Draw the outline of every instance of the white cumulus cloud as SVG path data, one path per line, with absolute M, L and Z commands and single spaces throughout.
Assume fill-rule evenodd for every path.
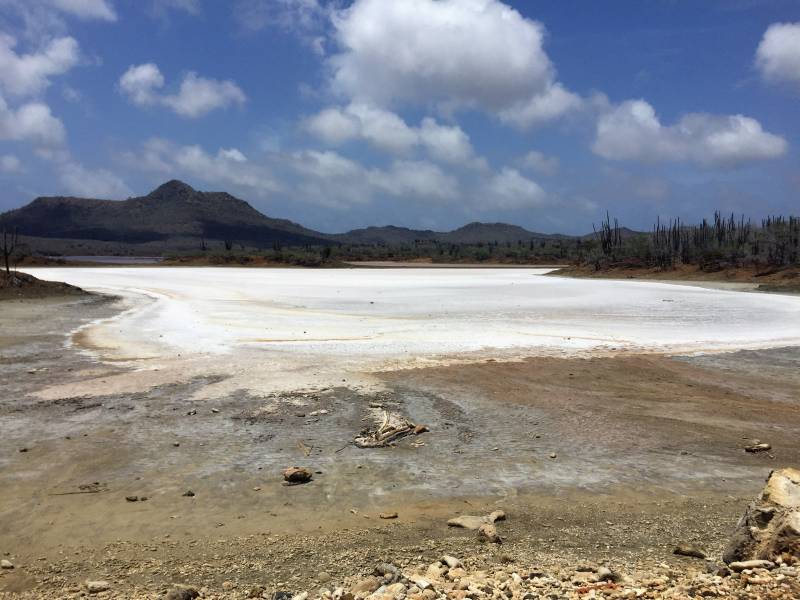
M 332 145 L 339 145 L 352 140 L 363 140 L 382 150 L 397 154 L 406 154 L 417 148 L 424 148 L 432 158 L 438 161 L 454 164 L 465 164 L 478 161 L 468 135 L 457 125 L 443 125 L 429 117 L 424 118 L 419 127 L 409 126 L 398 114 L 372 104 L 362 103 L 352 103 L 343 108 L 329 107 L 306 119 L 304 125 L 308 131 L 326 143 Z
M 81 197 L 108 199 L 122 199 L 132 196 L 133 192 L 122 179 L 110 171 L 102 169 L 95 170 L 89 169 L 76 162 L 69 161 L 59 165 L 59 178 L 67 193 Z
M 50 108 L 46 104 L 39 102 L 32 102 L 24 104 L 15 109 L 10 108 L 0 95 L 0 140 L 21 141 L 28 142 L 41 147 L 51 147 L 58 146 L 64 143 L 66 136 L 66 132 L 62 122 L 51 114 Z
M 710 166 L 732 166 L 759 160 L 773 159 L 784 155 L 789 144 L 782 137 L 765 131 L 756 119 L 740 115 L 714 115 L 702 113 L 684 114 L 675 125 L 666 126 L 661 123 L 652 106 L 643 100 L 630 100 L 612 108 L 598 119 L 596 137 L 591 150 L 598 155 L 611 160 L 659 161 L 690 162 Z
M 560 166 L 560 162 L 558 158 L 549 156 L 539 151 L 532 150 L 520 159 L 520 165 L 526 168 L 530 169 L 542 175 L 550 176 L 555 175 L 558 171 Z
M 484 196 L 478 208 L 484 210 L 498 209 L 505 210 L 514 210 L 541 206 L 547 202 L 547 194 L 539 184 L 523 176 L 516 169 L 505 167 L 488 181 L 485 187 Z
M 580 100 L 556 81 L 554 67 L 543 49 L 544 29 L 540 23 L 523 17 L 518 11 L 498 0 L 405 0 L 401 2 L 387 2 L 380 0 L 357 0 L 348 8 L 337 12 L 333 18 L 335 40 L 341 50 L 328 60 L 333 91 L 360 103 L 369 103 L 385 106 L 403 104 L 434 106 L 441 110 L 480 109 L 495 114 L 503 121 L 524 128 L 560 117 L 580 104 Z
M 165 84 L 165 79 L 157 65 L 152 63 L 131 66 L 121 77 L 118 84 L 120 91 L 134 103 L 140 106 L 166 106 L 181 117 L 194 118 L 203 116 L 217 109 L 226 108 L 233 105 L 243 105 L 246 101 L 245 93 L 232 81 L 208 79 L 191 72 L 187 73 L 180 84 L 177 93 L 169 94 L 161 91 Z
M 140 152 L 127 152 L 122 157 L 123 162 L 129 167 L 170 176 L 190 176 L 215 185 L 232 186 L 246 190 L 259 196 L 264 196 L 280 188 L 266 166 L 250 162 L 245 154 L 236 148 L 221 148 L 214 154 L 208 152 L 198 145 L 181 145 L 159 138 L 153 138 L 144 143 Z
M 756 56 L 756 64 L 765 80 L 776 83 L 785 83 L 800 87 L 800 22 L 796 23 L 777 23 L 770 26 L 766 31 L 757 49 Z
M 78 63 L 79 57 L 79 46 L 73 37 L 61 37 L 52 40 L 35 52 L 26 54 L 18 54 L 15 50 L 17 41 L 14 37 L 0 33 L 0 91 L 8 95 L 21 97 L 39 94 L 50 84 L 50 78 L 65 73 Z

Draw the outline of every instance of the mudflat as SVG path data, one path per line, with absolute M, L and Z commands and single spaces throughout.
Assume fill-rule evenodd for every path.
M 158 341 L 148 356 L 121 356 L 98 341 L 157 307 L 159 301 L 90 296 L 4 302 L 0 317 L 0 430 L 0 541 L 16 568 L 1 575 L 0 590 L 36 596 L 79 593 L 86 579 L 107 579 L 118 597 L 154 597 L 178 582 L 206 589 L 209 596 L 246 597 L 252 589 L 311 590 L 370 572 L 379 562 L 429 562 L 444 553 L 459 556 L 476 568 L 509 563 L 567 573 L 585 564 L 606 564 L 633 577 L 705 569 L 704 562 L 671 554 L 677 543 L 698 546 L 710 556 L 718 554 L 741 512 L 771 470 L 800 463 L 800 348 L 778 347 L 689 355 L 628 350 L 545 355 L 526 347 L 474 350 L 456 356 L 406 360 L 386 352 L 387 361 L 358 374 L 358 354 L 325 364 L 320 378 L 306 362 L 284 373 L 298 351 L 240 348 L 201 357 Z M 378 422 L 384 411 L 400 413 L 430 430 L 386 448 L 360 449 L 351 443 L 361 430 Z M 448 528 L 447 519 L 462 514 L 486 514 L 499 508 L 506 512 L 502 545 L 479 544 L 472 532 Z M 309 484 L 285 487 L 280 471 L 297 464 L 315 472 Z M 769 452 L 745 453 L 756 438 L 771 445 Z M 216 356 L 218 368 L 199 373 L 192 365 L 212 365 Z M 774 297 L 749 293 L 747 302 Z

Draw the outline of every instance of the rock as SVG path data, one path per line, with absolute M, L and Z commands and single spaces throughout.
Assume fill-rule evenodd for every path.
M 673 549 L 673 554 L 683 556 L 696 558 L 701 559 L 705 559 L 706 555 L 703 551 L 696 548 L 692 546 L 685 544 L 680 544 Z
M 292 592 L 282 591 L 277 591 L 272 595 L 272 600 L 291 600 L 293 596 Z
M 181 495 L 184 497 L 194 497 L 195 495 L 195 494 L 192 490 L 188 490 Z
M 286 483 L 294 485 L 307 483 L 311 481 L 313 476 L 312 472 L 308 469 L 304 467 L 289 467 L 282 472 L 283 476 Z
M 125 497 L 126 501 L 131 502 L 137 502 L 139 501 L 139 497 L 135 495 L 130 495 Z
M 88 593 L 94 594 L 106 591 L 110 589 L 111 587 L 110 583 L 102 580 L 96 581 L 86 581 L 85 586 Z
M 723 554 L 724 563 L 758 560 L 775 561 L 779 558 L 796 559 L 800 558 L 800 470 L 788 468 L 772 472 L 759 496 L 749 505 L 740 519 L 729 543 Z
M 465 515 L 464 515 L 448 520 L 447 525 L 450 527 L 462 528 L 472 530 L 476 530 L 483 524 L 487 523 L 486 517 Z
M 479 529 L 481 525 L 493 523 L 497 521 L 502 521 L 506 519 L 506 514 L 501 510 L 497 510 L 486 516 L 478 516 L 464 515 L 450 519 L 447 523 L 449 527 L 454 527 L 463 528 L 471 530 L 475 530 Z
M 405 598 L 407 589 L 405 585 L 401 583 L 395 583 L 377 589 L 372 595 L 368 597 L 372 600 L 402 600 Z
M 374 574 L 377 575 L 382 576 L 389 579 L 391 581 L 396 581 L 400 579 L 401 575 L 399 568 L 394 565 L 387 563 L 382 563 L 375 567 Z
M 23 447 L 19 449 L 20 454 L 21 453 L 25 453 L 28 452 L 28 448 L 27 447 Z
M 441 562 L 447 566 L 452 569 L 457 568 L 463 566 L 460 560 L 452 556 L 445 555 L 441 557 Z
M 302 592 L 292 597 L 292 600 L 307 600 L 309 595 L 308 592 Z
M 731 575 L 731 570 L 727 566 L 718 564 L 712 561 L 706 561 L 706 571 L 711 574 L 716 576 L 723 577 L 727 577 Z
M 381 585 L 381 581 L 377 577 L 371 576 L 360 581 L 350 588 L 351 593 L 356 596 L 360 594 L 370 594 L 376 591 Z
M 398 513 L 396 512 L 389 512 L 385 513 L 380 513 L 379 518 L 387 520 L 396 519 L 398 518 Z
M 549 453 L 549 458 L 554 459 L 558 458 L 556 453 L 551 453 L 550 455 Z
M 483 523 L 478 529 L 478 539 L 483 542 L 495 543 L 499 544 L 503 542 L 497 532 L 496 528 L 493 524 L 489 523 Z
M 331 580 L 331 576 L 326 572 L 320 572 L 317 576 L 317 580 L 321 583 L 327 583 Z
M 249 590 L 248 594 L 248 598 L 261 598 L 266 589 L 264 586 L 257 585 Z
M 13 563 L 6 559 L 2 559 L 1 561 L 0 559 L 0 568 L 3 569 L 7 570 L 14 569 L 14 567 Z
M 772 562 L 767 560 L 750 560 L 746 561 L 742 561 L 732 562 L 728 565 L 731 570 L 735 572 L 740 572 L 747 569 L 772 569 L 776 565 Z
M 756 453 L 768 451 L 772 448 L 770 444 L 766 443 L 755 443 L 745 447 L 745 451 L 749 453 Z
M 596 577 L 599 582 L 609 581 L 613 583 L 617 583 L 622 579 L 621 575 L 610 569 L 606 567 L 601 567 L 597 570 Z
M 412 579 L 413 583 L 421 590 L 425 590 L 431 587 L 433 585 L 429 581 L 421 577 L 417 577 Z
M 196 589 L 189 587 L 179 587 L 168 592 L 165 597 L 165 600 L 193 600 L 199 597 L 200 593 Z
M 443 576 L 447 570 L 439 561 L 430 565 L 427 569 L 425 575 L 428 579 L 437 580 Z

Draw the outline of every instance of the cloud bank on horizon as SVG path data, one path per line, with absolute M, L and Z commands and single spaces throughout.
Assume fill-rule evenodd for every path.
M 7 191 L 0 210 L 16 207 L 41 194 L 118 198 L 145 193 L 166 178 L 182 178 L 202 189 L 226 189 L 266 212 L 330 231 L 383 223 L 449 229 L 470 220 L 509 221 L 544 231 L 581 232 L 607 208 L 631 226 L 644 226 L 657 215 L 695 219 L 715 209 L 759 215 L 797 210 L 800 188 L 795 147 L 800 135 L 800 6 L 780 0 L 733 3 L 713 0 L 700 9 L 687 3 L 622 1 L 601 9 L 573 0 L 531 3 L 493 0 L 238 0 L 229 4 L 197 0 L 150 0 L 133 4 L 112 0 L 0 0 L 0 179 Z

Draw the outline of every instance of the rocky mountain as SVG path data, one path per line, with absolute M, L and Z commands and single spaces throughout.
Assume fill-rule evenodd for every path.
M 171 180 L 144 196 L 121 201 L 67 197 L 40 197 L 21 208 L 0 214 L 0 228 L 15 229 L 33 243 L 34 249 L 44 253 L 57 252 L 77 252 L 91 254 L 115 253 L 117 249 L 132 253 L 198 249 L 203 240 L 221 245 L 224 240 L 250 248 L 266 248 L 278 244 L 283 246 L 326 245 L 338 243 L 356 245 L 388 245 L 412 244 L 417 241 L 437 241 L 457 244 L 506 243 L 564 237 L 532 232 L 518 226 L 500 223 L 471 223 L 448 233 L 391 226 L 363 228 L 339 234 L 327 234 L 312 230 L 290 221 L 266 216 L 244 201 L 224 192 L 201 192 L 180 181 Z
M 259 247 L 279 242 L 286 245 L 331 244 L 327 237 L 290 221 L 268 218 L 244 201 L 224 192 L 201 192 L 175 179 L 162 185 L 146 196 L 119 201 L 65 197 L 40 197 L 23 207 L 0 215 L 0 227 L 16 228 L 21 235 L 33 237 L 90 240 L 139 244 L 189 238 L 204 238 L 210 240 L 229 240 Z

